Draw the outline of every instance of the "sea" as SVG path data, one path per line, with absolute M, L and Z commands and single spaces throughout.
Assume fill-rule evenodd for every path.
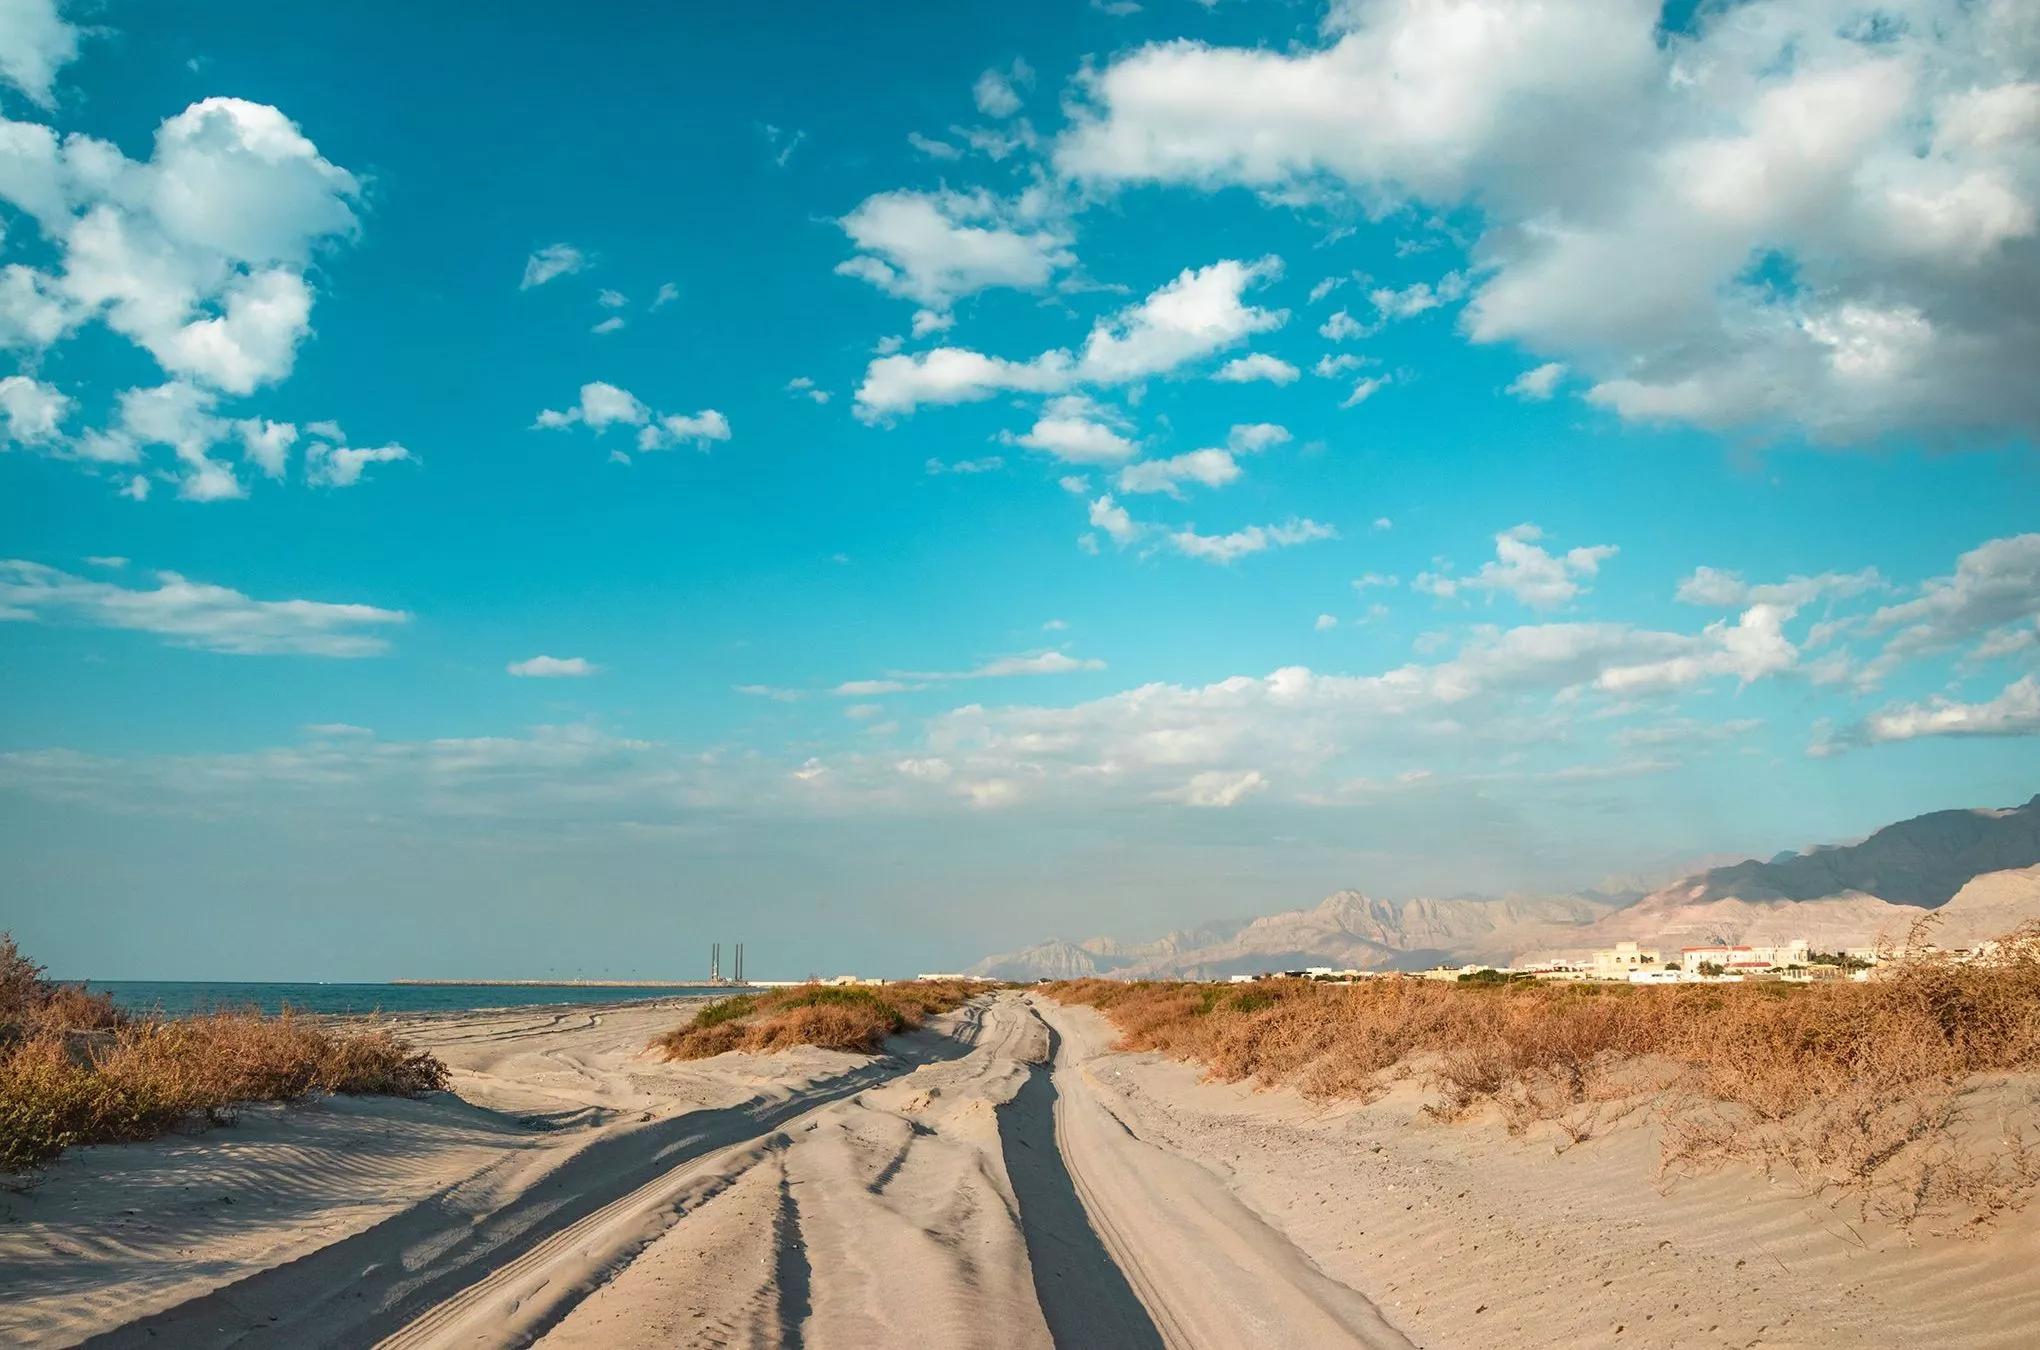
M 271 1014 L 287 1007 L 304 1013 L 405 1015 L 543 1005 L 566 1005 L 728 994 L 728 987 L 652 985 L 518 985 L 117 981 L 86 981 L 85 988 L 109 993 L 120 1008 L 138 1013 L 155 1012 L 174 1017 L 212 1010 L 258 1008 Z

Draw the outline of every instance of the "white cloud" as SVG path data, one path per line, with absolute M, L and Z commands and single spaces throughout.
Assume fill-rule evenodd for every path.
M 406 447 L 394 443 L 378 447 L 364 448 L 314 441 L 305 454 L 305 475 L 307 484 L 339 488 L 354 486 L 360 482 L 366 467 L 372 464 L 412 461 L 413 457 Z
M 1524 372 L 1518 376 L 1506 387 L 1505 392 L 1521 399 L 1532 401 L 1547 401 L 1552 397 L 1560 380 L 1566 375 L 1568 367 L 1562 362 L 1548 362 Z
M 1111 464 L 1125 461 L 1138 453 L 1138 446 L 1105 422 L 1106 412 L 1085 398 L 1073 396 L 1053 400 L 1028 432 L 1017 436 L 1006 435 L 1007 443 L 1044 451 L 1065 462 L 1083 464 Z
M 1171 458 L 1141 462 L 1123 468 L 1116 480 L 1122 493 L 1164 493 L 1180 497 L 1180 486 L 1192 482 L 1217 489 L 1235 481 L 1241 474 L 1235 456 L 1256 453 L 1291 439 L 1290 433 L 1281 426 L 1263 423 L 1232 426 L 1227 447 L 1198 449 Z
M 1221 809 L 1232 807 L 1249 795 L 1267 790 L 1268 782 L 1259 771 L 1251 770 L 1236 775 L 1219 769 L 1197 773 L 1183 786 L 1175 790 L 1156 794 L 1158 800 L 1178 802 L 1190 806 Z
M 1199 269 L 1187 269 L 1139 303 L 1099 323 L 1090 334 L 1082 354 L 1080 372 L 1085 380 L 1102 383 L 1120 383 L 1165 373 L 1226 348 L 1255 333 L 1271 330 L 1286 321 L 1287 311 L 1258 309 L 1243 302 L 1243 291 L 1280 274 L 1280 260 L 1268 256 L 1250 264 L 1227 259 Z
M 1398 583 L 1397 576 L 1368 572 L 1357 578 L 1351 584 L 1356 592 L 1364 594 L 1369 588 L 1394 588 Z
M 46 110 L 55 107 L 54 86 L 58 72 L 77 57 L 79 30 L 63 20 L 54 0 L 11 0 L 0 7 L 0 78 Z
M 814 380 L 804 375 L 789 381 L 785 387 L 787 392 L 799 394 L 818 404 L 827 404 L 832 396 L 829 391 L 818 387 Z
M 1654 0 L 1375 0 L 1333 5 L 1318 46 L 1230 48 L 1185 40 L 1144 45 L 1080 76 L 1073 121 L 1053 152 L 1062 172 L 1090 184 L 1248 185 L 1274 200 L 1319 200 L 1340 186 L 1375 216 L 1400 206 L 1479 211 L 1484 231 L 1471 248 L 1480 277 L 1461 322 L 1476 342 L 1511 342 L 1580 370 L 1593 400 L 1629 419 L 1790 428 L 1842 442 L 1903 433 L 2040 428 L 2040 334 L 2029 322 L 2033 241 L 2040 238 L 2040 161 L 2030 153 L 2040 114 L 2025 0 L 1894 0 L 1875 15 L 1820 0 L 1772 0 L 1705 11 L 1669 30 Z M 1438 302 L 1394 291 L 1390 311 Z
M 1222 487 L 1236 480 L 1241 472 L 1232 455 L 1225 450 L 1210 448 L 1191 451 L 1171 458 L 1145 461 L 1127 466 L 1120 471 L 1115 483 L 1120 491 L 1133 494 L 1160 493 L 1180 496 L 1180 485 L 1193 482 L 1211 488 Z
M 620 316 L 612 316 L 598 322 L 591 326 L 590 332 L 597 335 L 604 335 L 620 330 L 626 326 L 626 321 Z
M 831 692 L 840 697 L 865 697 L 903 692 L 908 687 L 904 682 L 892 679 L 879 680 L 854 680 L 845 682 L 835 687 Z
M 615 309 L 626 307 L 629 302 L 625 295 L 613 289 L 604 288 L 599 290 L 596 299 L 597 304 L 602 307 Z
M 358 657 L 380 654 L 388 641 L 373 630 L 410 621 L 407 613 L 357 604 L 335 604 L 302 599 L 260 601 L 228 588 L 190 581 L 174 572 L 157 572 L 153 590 L 81 578 L 30 561 L 0 561 L 0 620 L 53 622 L 154 633 L 173 645 L 240 655 L 302 655 Z
M 869 423 L 897 414 L 906 414 L 925 404 L 951 404 L 980 401 L 1000 392 L 1053 392 L 1067 387 L 1071 377 L 1071 363 L 1067 353 L 1053 352 L 1029 362 L 1011 362 L 961 348 L 939 347 L 924 353 L 884 355 L 871 362 L 855 397 L 856 416 Z
M 1372 331 L 1357 321 L 1345 310 L 1341 309 L 1332 314 L 1320 327 L 1318 331 L 1321 336 L 1333 341 L 1342 342 L 1354 337 L 1363 336 Z
M 1863 631 L 1871 635 L 1890 634 L 1876 665 L 1881 672 L 1902 661 L 1953 648 L 2002 626 L 2031 623 L 2040 613 L 2040 532 L 1991 540 L 1959 557 L 1953 576 L 1927 581 L 1916 598 L 1879 609 L 1862 623 Z
M 1462 273 L 1449 273 L 1434 285 L 1420 282 L 1401 288 L 1377 288 L 1369 293 L 1369 298 L 1384 322 L 1412 318 L 1462 298 L 1466 295 L 1467 279 Z
M 726 442 L 732 438 L 730 424 L 724 415 L 712 408 L 689 415 L 666 415 L 640 433 L 638 445 L 641 450 L 657 449 L 676 444 L 689 443 L 704 451 L 711 442 Z M 660 438 L 656 444 L 648 444 L 646 438 L 656 431 Z
M 1004 459 L 995 455 L 946 463 L 938 459 L 930 458 L 925 463 L 926 472 L 932 475 L 950 474 L 959 475 L 975 475 L 994 472 L 1004 468 Z
M 961 149 L 946 142 L 929 137 L 917 131 L 910 131 L 906 138 L 911 147 L 920 153 L 934 159 L 952 161 L 961 159 L 964 153 Z
M 1799 652 L 1783 633 L 1783 623 L 1794 615 L 1790 607 L 1757 603 L 1744 612 L 1733 625 L 1723 620 L 1710 625 L 1702 634 L 1684 643 L 1682 650 L 1654 661 L 1632 665 L 1610 665 L 1597 679 L 1598 688 L 1628 695 L 1685 688 L 1711 678 L 1733 676 L 1744 686 L 1762 677 L 1793 668 Z
M 692 415 L 658 414 L 632 392 L 599 380 L 581 386 L 578 404 L 564 410 L 544 410 L 539 413 L 532 429 L 566 429 L 581 423 L 599 433 L 614 425 L 637 426 L 636 447 L 642 451 L 656 451 L 689 442 L 704 450 L 710 442 L 729 441 L 732 432 L 726 416 L 711 408 Z
M 580 657 L 560 658 L 547 655 L 540 655 L 508 664 L 505 669 L 512 676 L 528 678 L 574 678 L 590 676 L 599 673 L 602 668 Z
M 564 243 L 558 243 L 538 249 L 527 260 L 520 284 L 520 290 L 527 290 L 544 284 L 559 277 L 580 272 L 586 265 L 586 257 L 579 249 Z
M 290 448 L 299 440 L 299 429 L 293 424 L 254 418 L 238 420 L 232 425 L 242 444 L 244 458 L 270 479 L 281 479 L 285 476 Z
M 1168 534 L 1170 544 L 1185 556 L 1223 564 L 1275 547 L 1285 547 L 1336 537 L 1336 530 L 1308 519 L 1292 519 L 1282 524 L 1265 526 L 1253 525 L 1226 535 L 1210 536 L 1197 534 L 1194 525 Z
M 1379 377 L 1364 377 L 1356 382 L 1346 398 L 1340 402 L 1339 407 L 1346 410 L 1355 407 L 1365 402 L 1391 381 L 1387 376 Z
M 1230 360 L 1211 376 L 1217 382 L 1244 383 L 1263 380 L 1279 385 L 1286 385 L 1298 379 L 1300 374 L 1296 367 L 1275 357 L 1262 353 L 1254 353 Z
M 1543 531 L 1528 523 L 1494 535 L 1497 556 L 1471 577 L 1458 578 L 1432 573 L 1420 574 L 1412 583 L 1413 589 L 1447 599 L 1472 591 L 1507 594 L 1533 609 L 1547 610 L 1567 603 L 1586 591 L 1581 579 L 1594 577 L 1602 561 L 1618 552 L 1615 546 L 1578 547 L 1556 556 L 1537 545 Z
M 1349 278 L 1341 276 L 1323 278 L 1310 289 L 1307 302 L 1314 304 L 1321 300 L 1346 283 Z
M 1749 604 L 1767 604 L 1798 608 L 1822 598 L 1847 599 L 1883 588 L 1883 579 L 1874 567 L 1848 574 L 1829 572 L 1812 577 L 1794 576 L 1781 583 L 1751 585 L 1735 572 L 1701 566 L 1678 584 L 1674 598 L 1683 603 L 1714 607 L 1738 607 Z
M 973 95 L 977 108 L 987 116 L 1002 119 L 1012 117 L 1022 106 L 1021 89 L 1032 88 L 1035 74 L 1024 60 L 1016 59 L 1008 69 L 987 69 L 978 78 L 973 87 Z
M 1338 624 L 1337 616 L 1327 613 L 1322 613 L 1317 616 L 1314 625 L 1315 631 L 1325 631 L 1336 628 Z
M 62 426 L 74 405 L 71 399 L 53 386 L 24 375 L 11 375 L 0 379 L 0 417 L 4 417 L 6 440 L 20 445 L 45 446 L 60 442 L 65 438 Z
M 791 702 L 800 701 L 805 695 L 801 690 L 754 684 L 733 686 L 733 691 L 749 696 L 760 697 L 779 702 Z
M 1076 384 L 1113 385 L 1166 374 L 1286 322 L 1286 311 L 1261 309 L 1242 302 L 1243 291 L 1280 273 L 1279 259 L 1265 258 L 1251 264 L 1226 259 L 1199 269 L 1187 269 L 1138 303 L 1097 321 L 1077 358 L 1058 348 L 1026 361 L 1012 361 L 961 348 L 941 347 L 924 353 L 883 355 L 872 361 L 856 395 L 856 416 L 868 423 L 911 412 L 920 405 L 979 401 L 1000 392 L 1058 393 Z
M 1062 674 L 1106 669 L 1106 664 L 1103 660 L 1074 658 L 1061 650 L 1050 650 L 998 657 L 972 668 L 960 671 L 934 672 L 899 671 L 890 673 L 892 680 L 922 684 L 1020 676 Z
M 55 270 L 46 273 L 15 263 L 0 273 L 0 335 L 9 345 L 40 349 L 96 318 L 150 353 L 165 372 L 226 393 L 245 394 L 290 373 L 298 344 L 308 333 L 313 294 L 304 274 L 319 244 L 354 237 L 359 185 L 350 173 L 329 163 L 278 109 L 237 99 L 203 99 L 160 124 L 149 161 L 131 162 L 112 144 L 30 123 L 0 122 L 0 194 L 30 218 L 54 252 Z
M 1337 353 L 1324 355 L 1312 367 L 1313 373 L 1321 378 L 1334 378 L 1348 371 L 1358 368 L 1367 363 L 1363 358 L 1351 353 Z
M 1032 191 L 1010 201 L 986 192 L 921 192 L 901 190 L 870 195 L 839 223 L 859 252 L 835 268 L 839 274 L 863 280 L 892 295 L 916 301 L 938 319 L 957 299 L 994 287 L 1036 291 L 1076 261 L 1067 232 L 1049 215 L 1048 199 Z
M 649 308 L 655 311 L 679 299 L 679 288 L 673 283 L 667 282 L 660 285 Z
M 1123 548 L 1136 541 L 1145 533 L 1146 527 L 1134 521 L 1126 511 L 1116 503 L 1112 495 L 1106 493 L 1088 505 L 1088 520 L 1093 527 L 1103 531 L 1119 546 Z
M 2001 693 L 1986 702 L 1969 704 L 1938 697 L 1924 704 L 1896 704 L 1868 716 L 1852 738 L 1865 743 L 1893 742 L 1925 737 L 2040 736 L 2040 677 L 2029 674 L 2009 684 Z
M 582 422 L 598 432 L 618 423 L 636 426 L 646 425 L 652 415 L 650 408 L 629 391 L 608 383 L 597 381 L 581 385 L 578 404 L 563 411 L 544 410 L 539 413 L 534 426 L 541 429 L 563 429 Z

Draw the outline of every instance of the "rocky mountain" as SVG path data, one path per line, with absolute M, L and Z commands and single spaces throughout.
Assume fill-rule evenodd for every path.
M 1817 848 L 1795 855 L 1780 855 L 1768 862 L 1751 861 L 1713 869 L 1665 889 L 1669 892 L 1683 891 L 1682 903 L 1698 903 L 1732 897 L 1747 901 L 1812 900 L 1852 893 L 1875 896 L 1892 904 L 1931 909 L 1944 905 L 1976 875 L 2040 863 L 2040 794 L 2019 808 L 1938 811 L 1888 826 L 1853 845 Z
M 1205 978 L 1316 965 L 1370 969 L 1416 969 L 1440 963 L 1505 963 L 1521 958 L 1580 954 L 1626 939 L 1660 947 L 1809 940 L 1817 950 L 1832 950 L 1903 939 L 1915 923 L 1932 915 L 1931 941 L 1962 947 L 2040 919 L 2040 795 L 2022 806 L 1934 812 L 1880 829 L 1861 841 L 1709 869 L 1644 895 L 1459 897 L 1392 902 L 1339 890 L 1314 907 L 1243 921 L 1211 923 L 1143 944 L 1097 937 L 1078 944 L 1058 939 L 980 961 L 972 973 L 1014 980 L 1108 975 L 1121 978 Z

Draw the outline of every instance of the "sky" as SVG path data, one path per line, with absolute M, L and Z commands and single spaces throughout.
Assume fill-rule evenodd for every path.
M 2022 0 L 1775 0 L 1663 8 L 1636 0 L 1060 0 L 1025 6 L 284 5 L 0 2 L 0 923 L 60 975 L 101 978 L 694 977 L 712 941 L 745 941 L 755 976 L 941 970 L 1052 935 L 1128 937 L 1310 904 L 1341 886 L 1391 898 L 1651 886 L 1707 862 L 1849 839 L 1923 810 L 2020 803 L 2040 784 L 2040 21 Z

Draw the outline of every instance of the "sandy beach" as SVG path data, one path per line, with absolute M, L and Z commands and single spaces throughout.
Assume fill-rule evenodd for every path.
M 1315 1106 L 1291 1093 L 1205 1083 L 1194 1066 L 1110 1050 L 1114 1032 L 1096 1011 L 1006 991 L 934 1018 L 875 1058 L 811 1049 L 668 1064 L 642 1054 L 645 1042 L 691 1015 L 683 1001 L 420 1017 L 399 1029 L 452 1066 L 454 1092 L 416 1101 L 369 1098 L 248 1109 L 233 1126 L 141 1144 L 74 1149 L 34 1187 L 0 1194 L 0 1343 L 28 1346 L 833 1346 L 1134 1347 L 2029 1346 L 2040 1310 L 2040 1224 L 2029 1210 L 1960 1236 L 1867 1223 L 1842 1198 L 1806 1195 L 1746 1168 L 1661 1179 L 1653 1126 L 1632 1118 L 1573 1144 L 1554 1128 L 1511 1137 L 1497 1120 L 1437 1123 L 1412 1082 L 1367 1105 Z M 2009 1078 L 1977 1096 L 1993 1110 L 2031 1115 L 2037 1086 Z

